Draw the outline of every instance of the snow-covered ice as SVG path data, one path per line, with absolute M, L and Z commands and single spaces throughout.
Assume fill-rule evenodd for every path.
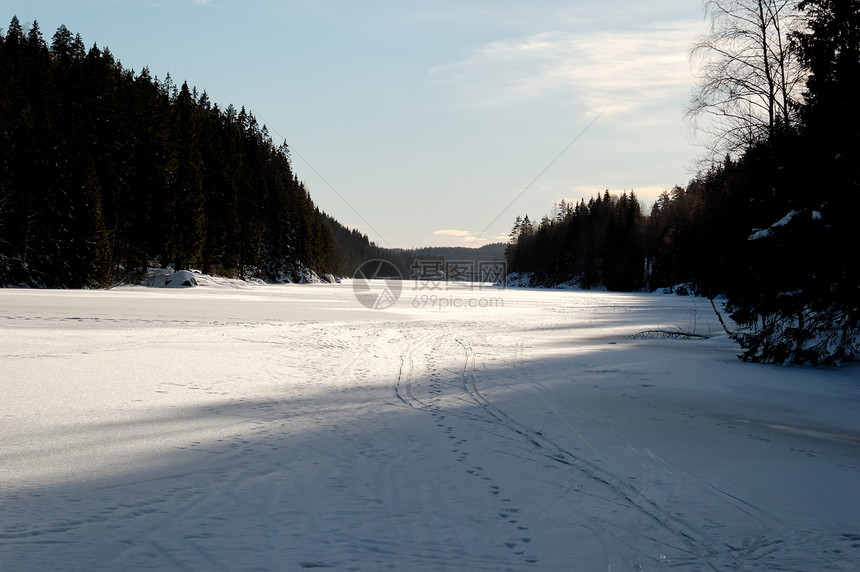
M 860 560 L 860 370 L 742 364 L 706 301 L 692 297 L 514 289 L 471 289 L 462 284 L 431 299 L 406 288 L 394 308 L 369 310 L 355 301 L 350 284 L 264 286 L 197 276 L 200 287 L 187 289 L 118 288 L 110 291 L 1 290 L 0 308 L 0 570 L 290 570 L 319 567 L 341 570 L 857 570 Z M 631 339 L 637 331 L 678 326 L 711 336 L 706 340 Z M 458 304 L 488 298 L 496 304 Z

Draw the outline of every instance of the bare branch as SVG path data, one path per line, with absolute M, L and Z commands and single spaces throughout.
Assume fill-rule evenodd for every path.
M 704 10 L 711 23 L 709 33 L 697 41 L 690 49 L 691 62 L 698 68 L 698 80 L 684 115 L 692 127 L 706 137 L 706 148 L 717 156 L 738 152 L 753 142 L 772 139 L 780 128 L 791 124 L 794 105 L 802 80 L 802 73 L 788 41 L 789 33 L 799 24 L 795 0 L 705 0 Z

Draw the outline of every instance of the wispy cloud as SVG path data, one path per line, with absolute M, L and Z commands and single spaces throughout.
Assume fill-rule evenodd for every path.
M 701 22 L 682 21 L 643 29 L 582 34 L 547 32 L 486 44 L 464 60 L 434 68 L 430 73 L 431 82 L 448 87 L 463 105 L 481 107 L 542 98 L 564 98 L 585 106 L 593 114 L 605 109 L 607 114 L 631 113 L 650 105 L 687 96 L 692 80 L 687 56 L 689 43 L 696 37 Z
M 469 231 L 449 229 L 445 229 L 441 230 L 437 230 L 432 234 L 439 236 L 467 237 L 473 234 Z
M 491 242 L 491 240 L 478 236 L 472 231 L 452 229 L 435 230 L 432 235 L 439 236 L 446 236 L 451 237 L 468 246 L 479 246 Z M 507 240 L 506 236 L 503 240 Z

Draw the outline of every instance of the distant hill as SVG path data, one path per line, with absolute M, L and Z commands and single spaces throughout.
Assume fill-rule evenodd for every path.
M 468 261 L 505 261 L 506 243 L 490 243 L 479 248 L 457 247 L 429 247 L 416 249 L 412 251 L 418 256 L 437 256 L 442 258 L 447 261 L 461 260 Z

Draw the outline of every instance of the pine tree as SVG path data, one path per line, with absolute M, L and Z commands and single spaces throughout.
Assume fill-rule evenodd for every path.
M 202 185 L 201 160 L 197 137 L 197 116 L 192 97 L 187 82 L 183 84 L 173 104 L 172 123 L 175 129 L 167 191 L 168 217 L 168 258 L 174 262 L 176 269 L 183 269 L 201 264 L 204 239 L 205 217 Z

